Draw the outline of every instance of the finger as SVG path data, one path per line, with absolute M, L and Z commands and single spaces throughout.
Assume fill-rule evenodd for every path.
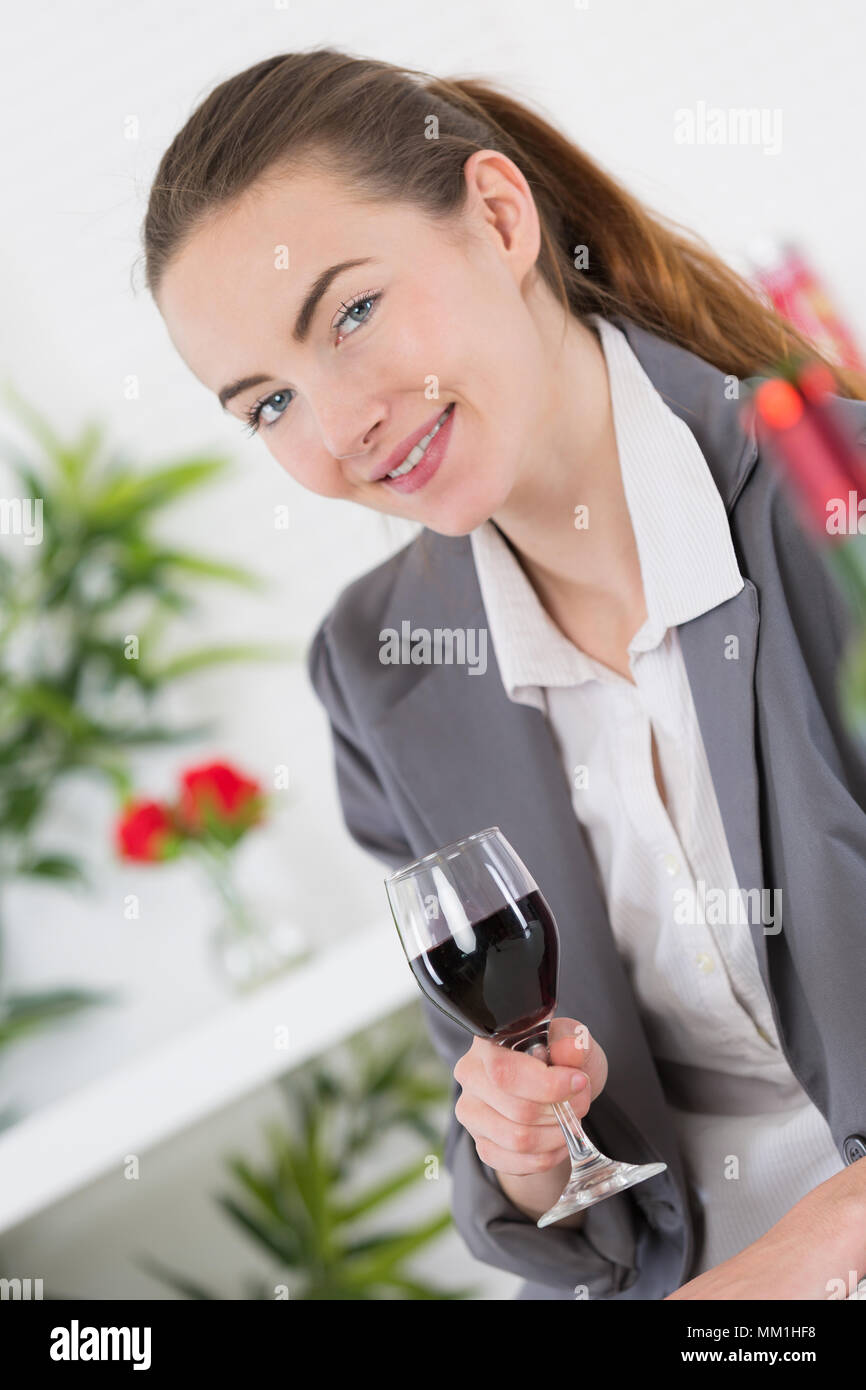
M 587 1026 L 572 1019 L 554 1019 L 551 1025 L 550 1036 L 550 1059 L 555 1065 L 576 1067 L 589 1077 L 591 1096 L 598 1096 L 606 1084 L 608 1075 L 608 1062 L 603 1048 L 592 1036 Z
M 517 1124 L 474 1095 L 465 1093 L 458 1099 L 455 1109 L 455 1117 L 468 1130 L 475 1140 L 487 1139 L 502 1150 L 523 1156 L 544 1153 L 557 1153 L 560 1161 L 568 1151 L 561 1128 L 556 1122 L 554 1126 Z
M 499 1172 L 519 1176 L 524 1176 L 547 1172 L 560 1166 L 567 1156 L 567 1149 L 563 1148 L 561 1154 L 552 1153 L 536 1154 L 518 1154 L 499 1148 L 493 1141 L 482 1138 L 476 1142 L 476 1151 L 481 1161 Z
M 570 1099 L 586 1084 L 575 1069 L 547 1064 L 539 1058 L 495 1044 L 484 1042 L 479 1048 L 479 1054 L 488 1080 L 496 1088 L 518 1098 L 541 1104 Z
M 549 1040 L 551 1044 L 563 1038 L 574 1039 L 581 1039 L 585 1042 L 589 1035 L 589 1029 L 587 1025 L 574 1018 L 563 1016 L 558 1016 L 551 1021 L 549 1028 Z
M 483 1067 L 474 1070 L 464 1087 L 464 1093 L 483 1102 L 499 1113 L 503 1118 L 519 1125 L 541 1125 L 558 1129 L 559 1125 L 552 1107 L 550 1103 L 537 1103 L 512 1095 L 491 1083 Z

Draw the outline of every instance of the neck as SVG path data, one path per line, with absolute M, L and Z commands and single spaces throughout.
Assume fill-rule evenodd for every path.
M 548 609 L 600 607 L 623 618 L 635 617 L 635 629 L 646 615 L 637 549 L 624 491 L 614 425 L 608 372 L 603 349 L 593 327 L 586 327 L 569 314 L 564 342 L 557 335 L 555 318 L 545 339 L 550 343 L 550 394 L 540 413 L 546 423 L 537 453 L 527 460 L 514 488 L 492 519 L 515 548 L 526 572 Z

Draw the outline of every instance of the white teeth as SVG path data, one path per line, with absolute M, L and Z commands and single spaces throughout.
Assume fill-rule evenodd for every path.
M 431 441 L 447 418 L 453 406 L 452 402 L 442 413 L 431 431 L 419 441 L 417 445 L 411 450 L 406 459 L 398 468 L 385 475 L 392 478 L 403 476 L 411 471 L 419 463 Z

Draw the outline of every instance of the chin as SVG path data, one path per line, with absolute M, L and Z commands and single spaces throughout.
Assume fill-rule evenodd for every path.
M 502 505 L 508 494 L 502 495 L 502 488 L 488 488 L 482 492 L 480 489 L 474 496 L 460 499 L 459 504 L 442 511 L 423 523 L 429 529 L 443 536 L 454 537 L 467 535 L 493 516 Z
M 458 516 L 451 516 L 444 518 L 436 518 L 423 522 L 427 529 L 445 537 L 455 537 L 467 535 L 488 519 L 492 512 L 486 508 L 471 512 L 467 511 Z

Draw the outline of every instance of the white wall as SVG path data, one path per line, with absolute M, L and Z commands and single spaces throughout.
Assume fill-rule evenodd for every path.
M 306 494 L 278 469 L 259 441 L 245 439 L 176 357 L 153 304 L 129 282 L 151 175 L 162 151 L 199 99 L 218 81 L 270 53 L 324 43 L 449 75 L 486 72 L 543 106 L 575 139 L 654 207 L 693 228 L 734 261 L 755 235 L 783 232 L 803 242 L 862 340 L 866 340 L 866 280 L 862 268 L 864 85 L 864 20 L 858 0 L 730 0 L 724 7 L 634 0 L 544 0 L 531 6 L 512 0 L 441 0 L 433 7 L 390 0 L 281 5 L 224 0 L 60 4 L 55 2 L 6 11 L 0 106 L 7 213 L 0 264 L 0 373 L 42 406 L 59 432 L 69 434 L 94 414 L 109 424 L 117 443 L 145 466 L 191 450 L 227 450 L 237 460 L 234 478 L 177 513 L 173 529 L 183 543 L 254 567 L 272 582 L 264 598 L 214 588 L 190 641 L 206 634 L 304 642 L 341 586 L 399 545 L 408 533 L 369 514 Z M 130 995 L 123 1022 L 96 1015 L 75 1025 L 60 1048 L 47 1038 L 23 1046 L 5 1065 L 4 1090 L 35 1108 L 220 1005 L 220 991 L 207 971 L 203 945 L 212 909 L 187 869 L 135 871 L 112 863 L 106 844 L 112 806 L 81 785 L 58 807 L 52 840 L 75 846 L 83 833 L 104 885 L 97 899 L 73 899 L 66 891 L 16 888 L 6 896 L 7 969 L 15 985 L 70 982 L 117 984 Z M 155 796 L 167 792 L 176 766 L 198 754 L 221 751 L 266 778 L 280 761 L 292 767 L 293 785 L 273 823 L 243 855 L 244 881 L 285 898 L 317 940 L 385 910 L 380 869 L 350 842 L 339 816 L 325 722 L 300 670 L 260 667 L 197 678 L 178 690 L 172 708 L 180 719 L 210 712 L 223 720 L 218 742 L 141 758 L 142 786 Z M 778 155 L 754 146 L 682 146 L 673 141 L 674 110 L 698 104 L 781 110 L 784 136 Z M 125 893 L 140 892 L 145 910 L 136 930 L 121 915 Z M 51 1246 L 54 1216 L 28 1224 L 34 1238 Z M 275 531 L 272 518 L 278 501 L 291 507 L 290 531 Z M 133 373 L 141 383 L 139 400 L 124 399 L 124 380 Z M 190 1176 L 180 1165 L 165 1186 L 183 1188 Z M 130 117 L 138 118 L 140 138 L 123 138 Z

